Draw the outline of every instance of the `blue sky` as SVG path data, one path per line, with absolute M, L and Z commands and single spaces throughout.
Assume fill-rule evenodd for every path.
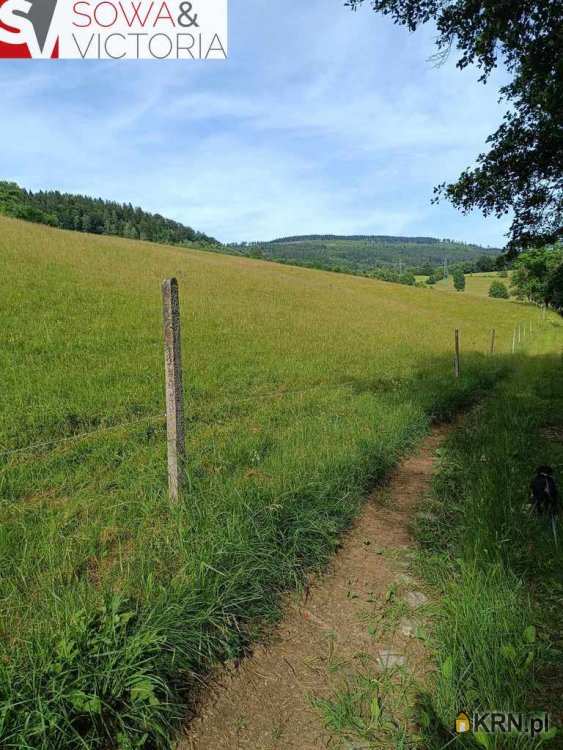
M 439 236 L 502 246 L 510 219 L 483 218 L 478 212 L 464 217 L 447 204 L 430 205 L 434 184 L 454 178 L 485 148 L 485 139 L 500 122 L 504 106 L 497 104 L 499 75 L 483 87 L 475 70 L 457 71 L 453 58 L 438 69 L 428 60 L 434 51 L 431 27 L 411 34 L 372 12 L 368 5 L 355 14 L 337 0 L 280 3 L 269 0 L 230 0 L 230 59 L 226 62 L 120 61 L 0 61 L 0 87 L 2 98 L 0 175 L 33 189 L 54 188 L 133 203 L 191 225 L 224 241 L 269 239 L 281 235 L 309 233 L 361 233 Z

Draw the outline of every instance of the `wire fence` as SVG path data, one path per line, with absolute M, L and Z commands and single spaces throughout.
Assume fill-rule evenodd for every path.
M 238 404 L 280 398 L 308 393 L 320 389 L 360 388 L 366 379 L 359 379 L 332 383 L 325 382 L 316 383 L 303 387 L 286 389 L 282 384 L 277 385 L 271 384 L 267 385 L 270 390 L 262 393 L 256 393 L 247 397 L 234 397 L 238 394 L 222 392 L 211 394 L 219 409 L 226 404 L 234 407 Z M 35 443 L 18 448 L 0 451 L 0 458 L 5 458 L 16 455 L 23 455 L 47 448 L 55 450 L 61 445 L 87 440 L 100 435 L 117 432 L 143 424 L 149 424 L 166 420 L 166 413 L 160 413 L 150 416 L 145 416 L 117 424 L 50 440 Z M 526 337 L 526 329 L 525 324 L 519 324 L 514 330 L 512 345 L 513 354 Z M 494 353 L 495 343 L 495 330 L 493 334 L 491 353 Z M 208 422 L 200 420 L 206 425 L 221 423 L 223 421 Z M 530 323 L 529 336 L 534 332 Z
M 65 437 L 37 443 L 15 449 L 0 451 L 0 457 L 26 453 L 48 447 L 55 447 L 61 444 L 75 442 L 95 436 L 106 433 L 116 432 L 123 429 L 143 423 L 153 422 L 166 419 L 166 414 L 161 414 L 150 417 L 144 417 L 115 425 L 104 427 Z
M 144 423 L 151 423 L 166 420 L 166 412 L 150 416 L 146 416 L 109 426 L 87 431 L 64 437 L 35 443 L 22 447 L 0 451 L 0 457 L 5 457 L 33 452 L 45 448 L 55 449 L 62 444 L 76 442 L 104 434 L 115 432 L 137 426 Z M 227 403 L 232 406 L 239 404 L 289 396 L 304 394 L 320 388 L 339 389 L 339 388 L 358 387 L 359 381 L 349 381 L 340 383 L 320 383 L 297 389 L 283 389 L 280 385 L 277 389 L 247 397 L 226 400 L 223 396 L 223 404 Z

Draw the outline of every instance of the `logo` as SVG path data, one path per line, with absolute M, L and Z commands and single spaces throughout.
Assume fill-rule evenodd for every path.
M 464 712 L 460 712 L 457 717 L 455 723 L 455 729 L 456 733 L 460 734 L 465 733 L 470 731 L 471 727 L 471 722 L 469 716 Z
M 557 735 L 557 729 L 550 726 L 550 716 L 546 713 L 530 714 L 511 712 L 499 712 L 495 711 L 483 712 L 476 712 L 470 715 L 463 711 L 458 714 L 455 723 L 455 734 L 461 734 L 472 732 L 477 735 L 501 733 L 512 734 L 510 733 L 527 734 L 531 739 L 543 735 L 544 739 Z
M 225 60 L 228 54 L 228 17 L 227 0 L 0 0 L 0 58 L 85 59 L 146 59 Z

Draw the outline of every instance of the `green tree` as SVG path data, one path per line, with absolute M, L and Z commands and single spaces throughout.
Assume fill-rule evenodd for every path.
M 137 239 L 138 238 L 170 244 L 182 244 L 196 242 L 201 245 L 216 246 L 218 241 L 189 227 L 156 214 L 151 214 L 129 204 L 120 204 L 86 196 L 60 193 L 59 191 L 40 191 L 36 193 L 21 188 L 15 183 L 0 181 L 0 212 L 18 218 L 68 229 L 99 234 L 113 234 Z
M 495 268 L 495 259 L 487 256 L 482 256 L 474 263 L 476 272 L 492 272 Z
M 508 290 L 505 284 L 495 279 L 491 284 L 489 291 L 489 297 L 496 298 L 509 299 L 510 295 Z
M 563 262 L 551 273 L 547 286 L 547 296 L 552 306 L 560 312 L 563 313 Z
M 554 300 L 558 297 L 557 280 L 560 276 L 560 268 L 563 263 L 563 249 L 557 247 L 549 248 L 533 249 L 521 254 L 515 262 L 512 277 L 512 289 L 515 296 L 519 299 L 523 299 L 540 304 L 554 304 Z
M 485 215 L 503 216 L 512 213 L 509 248 L 513 253 L 527 247 L 538 247 L 554 242 L 563 235 L 563 189 L 561 179 L 563 159 L 563 139 L 561 133 L 561 102 L 563 98 L 563 70 L 560 53 L 563 34 L 563 14 L 560 0 L 369 0 L 372 7 L 412 31 L 427 23 L 435 23 L 437 30 L 437 60 L 444 60 L 452 48 L 458 51 L 457 68 L 462 69 L 474 63 L 481 71 L 481 80 L 485 83 L 496 66 L 502 65 L 511 79 L 501 90 L 501 96 L 507 103 L 507 111 L 499 128 L 487 139 L 488 151 L 478 156 L 476 166 L 465 170 L 456 182 L 438 187 L 436 197 L 445 196 L 464 213 L 478 207 Z M 347 0 L 346 4 L 355 9 L 366 0 Z
M 465 275 L 462 269 L 459 268 L 454 270 L 453 277 L 454 288 L 458 291 L 464 291 L 466 286 L 466 282 Z

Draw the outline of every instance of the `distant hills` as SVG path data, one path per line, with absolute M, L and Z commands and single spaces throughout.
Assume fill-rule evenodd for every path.
M 427 272 L 443 264 L 445 259 L 450 264 L 473 263 L 486 258 L 488 262 L 482 265 L 490 265 L 492 260 L 502 253 L 501 249 L 481 246 L 452 240 L 429 237 L 413 237 L 370 235 L 305 235 L 280 238 L 268 242 L 244 243 L 229 246 L 231 250 L 245 255 L 294 264 L 353 273 L 368 273 L 379 268 L 390 267 L 420 271 L 427 265 Z
M 222 253 L 240 255 L 289 264 L 355 274 L 377 275 L 381 272 L 397 274 L 430 274 L 447 259 L 449 265 L 471 264 L 471 270 L 490 270 L 501 250 L 447 239 L 375 235 L 349 235 L 318 234 L 284 237 L 265 242 L 246 242 L 224 245 L 214 238 L 183 224 L 146 211 L 129 203 L 122 203 L 56 191 L 32 191 L 22 188 L 14 182 L 0 181 L 0 214 L 64 229 L 95 234 L 110 235 L 165 244 L 196 247 Z

